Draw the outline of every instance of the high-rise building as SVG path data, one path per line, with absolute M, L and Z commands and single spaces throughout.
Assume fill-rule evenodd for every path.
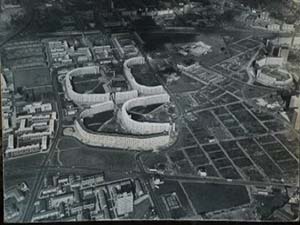
M 295 109 L 292 120 L 293 125 L 295 130 L 300 131 L 300 108 L 296 109 Z
M 284 63 L 286 63 L 288 59 L 289 53 L 289 47 L 287 46 L 282 46 L 281 48 L 280 46 L 279 53 L 279 57 L 282 57 L 284 61 Z
M 300 131 L 300 96 L 292 96 L 290 103 L 290 108 L 294 110 L 292 118 L 292 123 L 294 127 L 295 130 Z

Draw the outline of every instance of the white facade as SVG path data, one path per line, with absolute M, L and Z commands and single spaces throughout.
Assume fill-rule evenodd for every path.
M 49 136 L 51 133 L 48 131 L 44 132 L 30 133 L 29 133 L 21 135 L 22 136 L 19 136 L 20 139 L 25 140 L 41 140 L 43 136 Z
M 7 149 L 13 149 L 14 147 L 14 138 L 13 134 L 10 134 L 8 138 L 8 144 Z
M 281 25 L 281 29 L 282 31 L 291 32 L 295 31 L 295 26 L 292 24 L 288 24 L 284 23 Z
M 7 83 L 2 73 L 1 74 L 1 91 L 7 89 Z
M 51 119 L 50 118 L 49 125 L 49 133 L 52 138 L 54 134 L 54 132 L 55 120 Z
M 257 62 L 257 63 L 259 66 L 260 67 L 267 65 L 277 65 L 282 66 L 282 65 L 284 61 L 284 59 L 280 57 L 267 57 L 262 59 L 258 61 Z
M 118 216 L 126 215 L 132 212 L 133 212 L 133 196 L 132 192 L 127 193 L 125 192 L 121 194 L 119 194 L 116 196 L 115 205 Z
M 168 134 L 164 135 L 150 136 L 146 137 L 140 136 L 124 135 L 120 135 L 106 134 L 104 133 L 100 134 L 87 132 L 80 124 L 78 121 L 75 121 L 75 129 L 79 136 L 77 136 L 82 142 L 88 145 L 95 146 L 115 148 L 133 150 L 152 150 L 167 146 L 170 142 L 170 137 Z
M 257 72 L 256 79 L 257 82 L 267 86 L 278 87 L 285 87 L 289 85 L 293 82 L 293 78 L 287 71 L 282 69 L 278 69 L 279 72 L 286 74 L 289 78 L 285 80 L 278 80 L 275 78 L 267 74 L 263 73 L 261 67 L 269 65 L 271 66 L 274 65 L 282 66 L 284 62 L 284 58 L 278 57 L 268 57 L 257 61 L 258 66 L 260 67 Z M 254 76 L 256 75 L 252 72 L 251 71 L 250 75 Z M 247 70 L 248 72 L 250 71 L 248 70 Z
M 31 153 L 38 152 L 40 151 L 40 144 L 31 144 L 33 145 L 29 145 L 15 148 L 11 149 L 8 149 L 5 151 L 6 157 L 14 157 L 23 155 Z
M 134 77 L 131 72 L 130 66 L 135 65 L 145 64 L 145 58 L 141 56 L 137 56 L 139 57 L 134 57 L 126 60 L 123 65 L 123 67 L 124 73 L 128 81 L 133 89 L 138 91 L 139 94 L 144 95 L 150 95 L 161 94 L 166 93 L 166 92 L 163 87 L 164 86 L 158 85 L 160 86 L 151 87 L 138 84 L 135 80 Z
M 47 150 L 47 141 L 48 137 L 47 136 L 43 136 L 42 138 L 41 149 L 43 151 Z
M 154 104 L 158 104 L 170 102 L 170 96 L 167 94 L 163 94 L 159 95 L 156 95 L 132 99 L 128 101 L 123 104 L 120 119 L 122 124 L 130 133 L 135 134 L 144 134 L 142 135 L 150 134 L 154 134 L 166 132 L 169 133 L 171 129 L 171 127 L 170 123 L 159 123 L 143 122 L 139 122 L 131 119 L 127 112 L 129 110 L 132 108 L 139 106 L 145 106 Z
M 297 36 L 293 37 L 280 37 L 276 38 L 273 40 L 272 41 L 273 44 L 278 45 L 287 45 L 292 48 L 299 49 L 300 49 L 300 36 Z
M 31 118 L 33 122 L 45 122 L 49 121 L 51 116 L 48 114 L 44 115 L 40 114 L 42 115 L 35 115 L 31 117 L 29 118 Z
M 87 67 L 77 68 L 67 73 L 65 79 L 65 84 L 66 92 L 67 96 L 77 104 L 81 105 L 83 104 L 90 105 L 103 102 L 109 101 L 110 95 L 109 93 L 101 94 L 80 94 L 74 91 L 71 82 L 72 76 L 75 76 L 87 74 L 94 74 L 99 73 L 99 67 L 97 66 L 89 66 Z
M 56 209 L 52 209 L 54 210 L 48 210 L 42 213 L 36 214 L 38 215 L 33 215 L 32 220 L 31 218 L 31 222 L 35 222 L 43 219 L 47 219 L 51 217 L 55 217 L 59 215 L 59 211 Z
M 120 92 L 116 92 L 115 96 L 115 100 L 116 104 L 121 104 L 131 99 L 136 98 L 138 97 L 138 93 L 137 90 L 130 90 L 132 91 Z
M 95 114 L 111 110 L 115 109 L 114 108 L 114 103 L 112 101 L 108 101 L 108 102 L 96 104 L 91 106 L 91 107 L 81 112 L 80 117 L 82 118 L 91 116 Z
M 74 201 L 74 194 L 72 193 L 67 193 L 69 194 L 65 194 L 57 196 L 56 196 L 50 199 L 51 204 L 50 202 L 51 207 L 56 208 L 61 204 L 59 203 L 69 203 Z
M 87 67 L 77 68 L 67 73 L 65 79 L 65 89 L 67 97 L 73 101 L 77 104 L 82 105 L 91 105 L 105 102 L 110 100 L 110 93 L 100 94 L 80 94 L 74 91 L 71 82 L 72 76 L 75 76 L 87 74 L 95 74 L 99 72 L 99 66 L 89 66 Z M 144 64 L 145 62 L 144 57 L 135 57 L 125 61 L 123 67 L 124 73 L 131 86 L 135 90 L 124 92 L 117 92 L 115 96 L 116 103 L 119 104 L 124 102 L 132 98 L 137 97 L 137 94 L 146 95 L 154 95 L 167 93 L 161 85 L 153 87 L 150 87 L 138 84 L 131 73 L 129 66 L 137 64 Z
M 289 107 L 292 108 L 300 108 L 300 96 L 292 96 Z
M 268 30 L 273 31 L 280 31 L 280 25 L 278 24 L 268 24 L 267 27 Z

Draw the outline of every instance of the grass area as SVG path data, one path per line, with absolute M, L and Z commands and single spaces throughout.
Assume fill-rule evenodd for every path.
M 151 203 L 149 198 L 148 198 L 136 205 L 134 205 L 134 211 L 132 216 L 131 217 L 131 218 L 136 219 L 148 219 L 151 214 L 150 215 L 151 209 Z
M 68 145 L 74 146 L 75 145 L 80 148 L 69 150 L 61 151 L 60 158 L 64 166 L 70 167 L 75 166 L 73 167 L 94 168 L 98 168 L 103 171 L 119 172 L 123 173 L 138 169 L 135 160 L 134 153 L 132 152 L 121 151 L 110 149 L 106 149 L 94 148 L 86 146 L 75 140 L 68 140 Z
M 273 211 L 280 208 L 288 201 L 288 197 L 285 195 L 277 191 L 276 190 L 274 196 L 255 196 L 255 199 L 258 201 L 259 205 L 257 209 L 258 215 L 262 216 L 261 217 L 261 219 L 266 219 L 271 215 Z
M 158 165 L 160 163 L 167 163 L 167 159 L 164 155 L 156 153 L 149 153 L 142 155 L 142 158 L 141 156 L 144 165 L 149 168 L 154 168 L 154 166 Z
M 51 79 L 49 71 L 47 67 L 37 67 L 39 68 L 19 69 L 15 70 L 14 73 L 14 78 L 15 88 L 22 87 L 34 87 L 46 85 L 50 85 L 51 83 Z
M 218 210 L 225 209 L 238 206 L 249 202 L 249 197 L 246 188 L 242 186 L 232 185 L 207 184 L 196 183 L 184 183 L 183 185 L 197 212 L 199 214 L 205 213 Z
M 87 117 L 83 119 L 84 126 L 91 130 L 95 132 L 97 132 L 100 127 L 107 121 L 113 117 L 113 110 L 109 111 L 107 111 L 93 115 L 93 117 Z
M 72 85 L 75 92 L 80 93 L 80 94 L 85 93 L 92 90 L 97 87 L 98 82 L 94 80 L 90 80 L 88 81 L 78 83 L 80 82 L 78 82 L 76 83 L 72 81 Z
M 68 137 L 64 137 L 62 138 L 61 139 L 58 144 L 58 148 L 61 150 L 74 148 L 78 147 L 78 143 L 80 143 L 72 138 Z
M 6 167 L 4 174 L 3 179 L 4 177 L 4 189 L 10 188 L 11 187 L 23 183 L 21 182 L 26 182 L 26 183 L 28 186 L 30 190 L 31 188 L 32 190 L 35 179 L 37 176 L 38 169 L 31 169 L 33 168 L 27 169 L 23 169 L 25 168 L 20 169 L 16 169 L 16 170 L 12 172 L 8 172 Z
M 4 170 L 3 174 L 4 182 L 4 187 L 7 188 L 16 185 L 25 181 L 28 184 L 29 188 L 32 188 L 33 183 L 36 176 L 39 171 L 39 167 L 40 167 L 45 157 L 46 156 L 42 154 L 39 154 L 35 155 L 24 157 L 17 159 L 11 160 L 4 162 Z
M 132 76 L 133 75 L 137 83 L 138 83 L 142 85 L 151 86 L 155 86 L 160 85 L 159 81 L 156 78 L 152 71 L 151 72 L 149 67 L 145 65 L 135 65 L 131 67 Z
M 180 208 L 173 210 L 170 211 L 171 216 L 173 219 L 185 217 L 190 216 L 194 215 L 193 214 L 192 210 L 189 204 L 185 194 L 180 185 L 177 181 L 165 181 L 165 183 L 161 185 L 159 189 L 155 191 L 162 197 L 163 195 L 170 194 L 174 192 L 175 192 L 180 202 L 181 206 Z M 163 201 L 162 204 L 164 204 Z M 162 198 L 161 199 L 162 202 Z
M 193 91 L 198 90 L 204 86 L 205 85 L 197 81 L 193 80 L 190 78 L 186 76 L 182 75 L 179 80 L 171 82 L 168 86 L 168 87 L 172 92 L 179 93 L 190 91 Z
M 97 94 L 101 94 L 105 93 L 105 90 L 103 86 L 104 83 L 99 83 L 101 84 L 98 84 L 96 88 L 93 89 L 93 93 Z

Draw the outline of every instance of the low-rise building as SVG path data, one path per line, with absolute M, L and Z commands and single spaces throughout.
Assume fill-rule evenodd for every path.
M 29 145 L 18 147 L 11 149 L 7 149 L 5 152 L 5 156 L 9 158 L 14 157 L 20 156 L 32 153 L 35 153 L 40 151 L 40 144 L 33 144 Z
M 115 202 L 117 214 L 119 216 L 125 216 L 132 212 L 133 212 L 133 193 L 131 192 L 123 192 L 125 193 L 121 193 L 116 196 Z
M 44 104 L 41 102 L 37 102 L 30 104 L 26 105 L 23 107 L 23 111 L 28 112 L 26 113 L 31 114 L 43 112 L 48 112 L 52 111 L 52 104 L 50 103 L 44 103 Z
M 54 196 L 54 197 L 50 199 L 50 204 L 49 202 L 50 207 L 55 208 L 59 207 L 59 206 L 61 203 L 72 204 L 74 200 L 74 194 L 72 193 L 65 193 L 67 194 L 57 195 L 59 196 Z

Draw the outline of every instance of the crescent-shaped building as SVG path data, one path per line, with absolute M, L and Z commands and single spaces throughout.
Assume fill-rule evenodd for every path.
M 65 80 L 65 92 L 68 98 L 78 105 L 92 105 L 98 103 L 105 102 L 110 100 L 110 93 L 98 94 L 82 94 L 75 92 L 72 85 L 71 80 L 73 76 L 80 76 L 86 74 L 95 74 L 99 73 L 99 67 L 97 66 L 86 66 L 88 67 L 77 68 L 68 72 L 66 75 Z
M 120 119 L 123 127 L 129 132 L 133 134 L 144 134 L 142 135 L 148 134 L 169 133 L 171 129 L 171 127 L 170 123 L 166 123 L 144 122 L 134 121 L 128 113 L 129 110 L 135 107 L 140 106 L 146 106 L 156 104 L 161 104 L 165 103 L 170 102 L 170 96 L 167 94 L 161 94 L 159 95 L 155 95 L 143 97 L 136 98 L 126 101 L 123 105 L 121 110 Z
M 159 124 L 153 123 L 143 123 L 134 121 L 126 116 L 125 120 L 121 119 L 123 121 L 127 121 L 127 129 L 134 129 L 137 127 L 142 130 L 138 130 L 140 134 L 136 131 L 135 134 L 127 134 L 99 132 L 95 132 L 88 129 L 84 126 L 83 122 L 84 118 L 89 117 L 102 112 L 114 110 L 115 106 L 114 101 L 109 101 L 107 102 L 93 105 L 86 109 L 82 111 L 76 121 L 74 127 L 75 131 L 74 136 L 87 145 L 103 147 L 115 148 L 135 150 L 151 150 L 158 149 L 162 147 L 167 146 L 171 141 L 171 137 L 168 132 L 162 133 L 161 132 L 167 131 L 171 128 L 169 124 L 165 124 L 157 126 Z M 160 129 L 154 128 L 154 130 L 151 130 L 153 125 L 161 128 Z M 152 132 L 140 132 L 143 130 L 148 130 Z M 165 101 L 167 101 L 167 97 L 165 97 Z M 137 126 L 136 123 L 140 123 Z M 152 131 L 157 131 L 157 133 Z
M 90 66 L 74 69 L 66 74 L 64 85 L 66 96 L 68 98 L 78 105 L 85 106 L 85 110 L 81 111 L 75 122 L 73 135 L 84 143 L 88 145 L 137 150 L 151 150 L 166 146 L 171 143 L 171 134 L 175 127 L 171 122 L 143 122 L 132 119 L 128 112 L 131 109 L 138 106 L 147 106 L 155 104 L 162 104 L 170 102 L 170 97 L 161 85 L 152 87 L 138 84 L 135 80 L 131 72 L 131 66 L 145 63 L 144 57 L 134 57 L 125 61 L 123 65 L 124 74 L 132 90 L 121 92 L 98 94 L 82 94 L 75 91 L 72 85 L 72 77 L 77 76 L 81 76 L 85 74 L 95 74 L 99 73 L 99 66 Z M 84 118 L 93 116 L 100 113 L 113 110 L 118 112 L 117 116 L 121 126 L 125 131 L 125 133 L 110 133 L 88 129 L 84 124 Z
M 283 88 L 287 87 L 293 82 L 293 78 L 291 74 L 286 70 L 285 70 L 283 66 L 284 64 L 284 59 L 280 57 L 267 57 L 256 61 L 255 66 L 247 69 L 248 73 L 255 79 L 255 81 L 263 85 L 272 87 Z
M 135 57 L 125 60 L 123 67 L 124 73 L 129 83 L 133 89 L 138 91 L 139 95 L 153 95 L 162 94 L 166 93 L 166 92 L 162 85 L 156 86 L 151 87 L 143 85 L 137 83 L 134 77 L 131 72 L 131 68 L 130 67 L 134 65 L 140 65 L 145 64 L 145 58 L 141 56 L 137 56 L 139 57 Z
M 95 74 L 99 73 L 99 66 L 87 66 L 85 67 L 77 68 L 70 71 L 66 74 L 65 79 L 64 86 L 66 95 L 68 99 L 72 100 L 75 104 L 80 105 L 91 105 L 105 102 L 111 100 L 110 93 L 96 94 L 91 94 L 79 93 L 74 90 L 73 86 L 71 81 L 74 76 L 81 76 L 87 74 Z M 115 97 L 116 103 L 120 104 L 126 101 L 139 95 L 152 95 L 165 94 L 166 92 L 162 85 L 151 87 L 143 85 L 137 83 L 134 77 L 131 72 L 130 66 L 141 64 L 145 64 L 145 58 L 140 56 L 132 58 L 126 60 L 123 65 L 123 70 L 126 78 L 130 85 L 133 90 L 121 92 L 116 92 Z

